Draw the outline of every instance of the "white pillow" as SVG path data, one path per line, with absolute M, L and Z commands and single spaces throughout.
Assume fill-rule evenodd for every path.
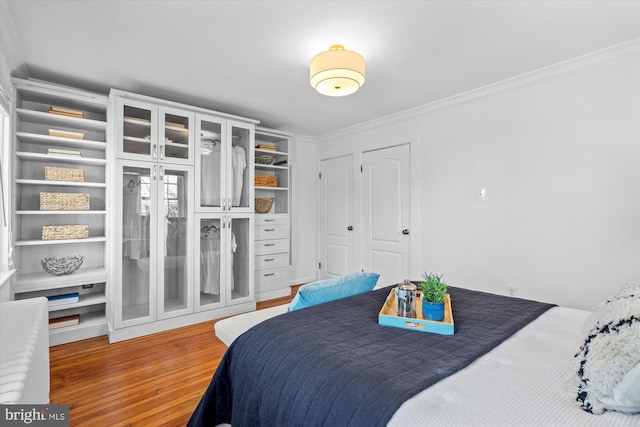
M 588 320 L 589 324 L 587 336 L 575 357 L 577 364 L 576 374 L 574 378 L 573 388 L 576 401 L 585 411 L 596 414 L 603 414 L 607 409 L 625 412 L 636 412 L 640 384 L 637 380 L 638 375 L 635 370 L 640 361 L 640 280 L 633 280 L 626 283 L 615 297 L 598 306 L 594 314 Z
M 604 397 L 600 399 L 601 403 L 609 410 L 613 410 L 631 414 L 640 413 L 640 363 L 633 368 L 613 390 L 613 394 L 612 398 Z

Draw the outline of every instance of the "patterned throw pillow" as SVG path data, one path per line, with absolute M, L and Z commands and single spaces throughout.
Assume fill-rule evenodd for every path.
M 635 380 L 638 376 L 637 367 L 640 363 L 640 278 L 626 283 L 615 297 L 599 305 L 587 321 L 588 330 L 586 339 L 575 356 L 575 360 L 578 364 L 576 401 L 581 408 L 590 413 L 601 414 L 608 410 L 615 410 L 628 413 L 640 412 L 640 383 Z

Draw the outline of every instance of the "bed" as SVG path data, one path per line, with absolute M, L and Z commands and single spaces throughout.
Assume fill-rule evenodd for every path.
M 273 311 L 274 317 L 262 321 L 237 337 L 230 346 L 189 422 L 190 427 L 229 424 L 236 426 L 314 426 L 318 425 L 389 426 L 457 425 L 530 426 L 640 426 L 640 416 L 607 410 L 603 415 L 594 415 L 578 407 L 570 373 L 576 366 L 575 356 L 584 338 L 583 325 L 592 313 L 536 302 L 450 287 L 456 332 L 452 337 L 377 325 L 377 315 L 390 290 L 385 288 L 278 315 L 281 308 Z

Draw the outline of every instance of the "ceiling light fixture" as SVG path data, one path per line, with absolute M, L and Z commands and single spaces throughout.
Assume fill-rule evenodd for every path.
M 363 57 L 356 52 L 347 50 L 341 45 L 333 45 L 328 50 L 317 55 L 310 61 L 310 83 L 319 93 L 329 96 L 344 96 L 349 95 L 355 92 L 364 84 L 365 78 L 365 62 Z

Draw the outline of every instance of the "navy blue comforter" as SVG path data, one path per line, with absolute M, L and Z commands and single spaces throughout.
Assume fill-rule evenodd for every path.
M 234 426 L 384 426 L 403 402 L 440 380 L 458 371 L 489 351 L 550 308 L 549 304 L 450 287 L 456 335 L 445 336 L 378 325 L 378 314 L 391 288 L 386 288 L 284 314 L 260 323 L 242 335 L 229 347 L 201 401 L 189 421 L 189 426 L 213 426 L 220 423 L 230 423 Z

